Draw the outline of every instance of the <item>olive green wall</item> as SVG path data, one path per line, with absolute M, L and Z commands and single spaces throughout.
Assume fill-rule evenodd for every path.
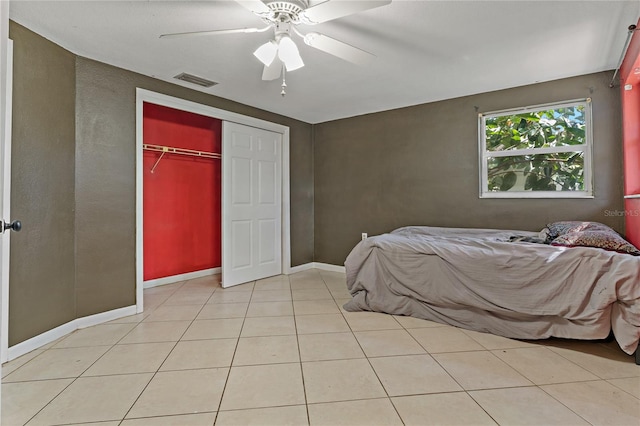
M 22 232 L 11 234 L 9 309 L 9 346 L 75 319 L 74 272 L 75 268 L 74 245 L 75 94 L 75 57 L 69 52 L 18 25 L 10 23 L 10 38 L 14 40 L 11 203 L 12 218 L 22 220 Z
M 293 266 L 313 262 L 313 172 L 312 125 L 73 55 L 12 21 L 10 37 L 14 40 L 14 69 L 12 187 L 12 216 L 23 221 L 23 232 L 12 235 L 9 311 L 9 341 L 14 345 L 76 318 L 135 304 L 135 92 L 138 87 L 285 125 L 290 127 L 291 260 Z
M 547 222 L 567 219 L 599 221 L 608 224 L 622 233 L 624 224 L 622 217 L 607 217 L 604 210 L 623 210 L 623 196 L 620 92 L 608 87 L 612 73 L 600 73 L 415 106 L 314 125 L 315 261 L 341 265 L 364 231 L 374 236 L 407 225 L 497 228 L 531 230 L 540 230 Z M 479 199 L 478 113 L 587 97 L 592 97 L 594 141 L 594 199 Z

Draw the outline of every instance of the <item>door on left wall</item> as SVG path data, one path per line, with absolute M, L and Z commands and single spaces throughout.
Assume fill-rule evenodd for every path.
M 2 70 L 1 75 L 2 87 L 0 97 L 1 106 L 0 111 L 0 127 L 2 134 L 0 134 L 0 270 L 0 363 L 8 361 L 8 306 L 9 284 L 9 267 L 10 231 L 16 232 L 21 230 L 22 225 L 20 220 L 10 220 L 11 156 L 12 89 L 13 79 L 13 42 L 6 38 L 6 34 L 2 35 Z M 1 30 L 5 31 L 4 25 L 8 23 L 5 15 L 6 11 L 3 4 Z
M 22 226 L 20 220 L 10 220 L 11 157 L 12 117 L 13 53 L 13 42 L 8 37 L 8 1 L 0 5 L 0 89 L 0 364 L 8 360 L 8 306 L 9 284 L 9 265 L 10 231 L 16 232 L 20 230 Z
M 220 154 L 221 144 L 222 121 L 216 118 L 146 102 L 143 107 L 143 273 L 145 284 L 163 283 L 191 278 L 198 275 L 209 275 L 220 271 L 221 264 L 221 160 L 207 154 Z

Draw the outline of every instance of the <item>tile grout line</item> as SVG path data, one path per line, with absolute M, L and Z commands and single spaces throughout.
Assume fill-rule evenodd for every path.
M 402 423 L 406 424 L 400 413 L 397 408 L 383 383 L 378 373 L 373 366 L 369 357 L 364 349 L 362 345 L 355 335 L 355 333 L 346 318 L 342 310 L 339 305 L 338 308 L 339 309 L 344 321 L 346 322 L 353 337 L 357 343 L 360 349 L 364 355 L 367 363 L 373 372 L 381 387 L 385 394 L 387 399 L 393 408 L 394 411 Z M 401 329 L 406 331 L 402 325 L 394 317 L 393 319 L 403 328 Z M 334 301 L 337 305 L 338 303 L 334 297 Z
M 542 386 L 549 386 L 569 384 L 606 382 L 605 383 L 636 399 L 639 399 L 634 395 L 612 383 L 608 380 L 623 379 L 636 379 L 638 376 L 633 376 L 609 379 L 606 379 L 568 358 L 564 355 L 556 352 L 548 348 L 547 349 L 581 369 L 586 371 L 594 376 L 594 379 L 580 380 L 577 381 L 573 380 L 555 383 L 541 384 L 533 384 L 526 386 L 511 386 L 494 388 L 494 387 L 478 389 L 464 389 L 442 364 L 422 345 L 417 340 L 410 332 L 413 328 L 407 328 L 394 316 L 392 316 L 396 322 L 400 324 L 400 328 L 395 330 L 403 330 L 413 338 L 418 344 L 435 362 L 461 389 L 460 391 L 442 392 L 436 392 L 432 394 L 464 393 L 494 421 L 498 423 L 494 417 L 471 395 L 471 392 L 502 389 L 530 388 L 535 387 L 541 390 L 545 395 L 549 396 L 570 412 L 582 419 L 586 420 L 583 416 L 570 408 L 565 404 L 542 388 Z M 342 318 L 346 323 L 350 334 L 354 338 L 381 386 L 399 418 L 404 423 L 397 408 L 379 376 L 371 362 L 372 359 L 390 357 L 412 356 L 416 354 L 385 355 L 378 357 L 369 357 L 362 347 L 346 317 L 345 312 L 340 308 L 339 299 L 344 299 L 344 297 L 338 298 L 331 292 L 327 283 L 327 279 L 332 277 L 325 278 L 319 271 L 318 274 L 324 285 L 331 295 L 332 299 L 309 299 L 309 301 L 328 300 L 332 300 L 337 307 Z M 27 423 L 31 421 L 36 417 L 84 374 L 116 347 L 129 345 L 121 342 L 145 321 L 146 317 L 139 321 L 115 343 L 110 345 L 102 345 L 88 346 L 92 348 L 102 346 L 108 346 L 108 349 L 74 378 L 67 378 L 71 379 L 70 383 L 54 396 L 27 421 Z M 127 416 L 159 372 L 162 367 L 177 345 L 184 337 L 191 326 L 198 321 L 198 317 L 202 312 L 214 295 L 220 289 L 216 288 L 210 295 L 187 326 L 166 356 L 127 411 L 122 419 L 117 421 L 121 424 L 125 421 Z M 301 377 L 307 418 L 307 422 L 311 422 L 309 407 L 310 405 L 307 399 L 302 357 L 298 329 L 298 317 L 311 316 L 315 314 L 306 314 L 302 313 L 298 315 L 295 310 L 295 304 L 293 298 L 293 289 L 289 279 L 289 292 L 291 296 L 291 306 L 293 310 L 294 327 L 298 351 L 300 371 Z M 242 331 L 244 328 L 250 306 L 252 302 L 254 293 L 257 289 L 254 280 L 251 295 L 244 311 L 244 315 L 240 329 L 240 333 L 237 338 L 235 346 L 218 405 L 217 411 L 215 411 L 214 424 L 218 421 L 218 417 L 224 395 L 229 379 L 234 360 L 238 349 Z M 438 352 L 435 354 L 461 353 L 484 352 L 491 354 L 517 373 L 526 379 L 531 381 L 518 370 L 497 356 L 493 352 L 498 351 L 503 349 L 490 349 L 471 336 L 467 335 L 485 349 L 481 349 L 447 352 Z M 182 305 L 164 305 L 168 300 L 179 291 L 184 288 L 186 283 L 191 280 L 185 281 L 159 304 L 151 310 L 166 306 L 184 306 Z M 9 374 L 13 374 L 50 350 L 51 349 L 56 349 L 52 346 L 44 350 Z M 327 401 L 327 403 L 339 402 L 362 401 L 376 399 L 378 398 L 357 398 L 352 400 Z M 189 413 L 180 413 L 168 415 L 152 415 L 139 418 L 164 417 L 168 417 L 185 415 Z M 87 377 L 96 377 L 117 376 L 128 373 L 121 373 L 117 374 L 107 374 Z M 346 333 L 344 332 L 335 331 L 333 332 L 325 332 L 311 333 L 311 335 L 316 334 Z M 419 393 L 412 395 L 398 395 L 397 397 L 428 395 L 423 393 Z M 282 407 L 295 406 L 300 404 L 293 404 L 291 405 L 281 405 Z M 361 330 L 362 332 L 369 331 L 385 331 L 384 330 Z M 339 358 L 334 361 L 344 360 L 350 358 Z M 216 340 L 215 339 L 196 339 L 196 341 L 203 340 Z M 131 344 L 143 344 L 146 342 L 135 342 Z M 274 363 L 256 364 L 259 365 L 271 365 Z M 35 382 L 40 380 L 29 380 L 25 382 Z M 149 374 L 144 372 L 140 373 L 130 373 L 131 374 Z M 246 409 L 229 410 L 230 411 L 241 411 Z M 319 362 L 328 360 L 317 360 L 312 362 Z M 198 370 L 202 368 L 187 369 L 190 370 Z M 325 315 L 320 312 L 314 315 Z M 165 370 L 168 371 L 184 371 L 182 370 Z M 45 380 L 61 380 L 59 379 L 42 379 Z M 275 364 L 291 364 L 286 362 Z M 272 303 L 272 301 L 261 302 L 264 303 Z M 64 338 L 56 343 L 58 345 Z M 258 407 L 245 410 L 257 409 Z M 524 348 L 513 348 L 514 350 Z M 22 382 L 11 382 L 14 383 L 24 383 Z M 117 323 L 120 324 L 129 324 L 127 323 Z M 79 348 L 87 346 L 79 346 Z
M 307 424 L 311 424 L 309 409 L 309 405 L 307 395 L 305 383 L 305 376 L 302 362 L 302 358 L 300 346 L 298 330 L 297 317 L 295 309 L 295 305 L 293 299 L 293 290 L 291 287 L 291 282 L 289 278 L 289 288 L 291 295 L 291 303 L 293 312 L 296 341 L 298 351 L 299 363 L 299 367 L 301 376 L 303 393 L 305 405 L 305 409 Z
M 590 422 L 580 414 L 575 411 L 568 406 L 564 403 L 556 398 L 552 395 L 548 393 L 545 389 L 542 388 L 542 386 L 548 386 L 546 385 L 536 385 L 537 388 L 545 394 L 547 395 L 560 404 L 565 407 L 571 412 L 573 413 L 580 418 L 584 420 L 589 424 L 593 424 Z
M 151 383 L 160 371 L 162 367 L 173 352 L 178 344 L 184 336 L 206 304 L 205 302 L 193 319 L 180 336 L 171 349 L 167 354 L 164 359 L 153 373 L 150 379 L 146 384 L 130 406 L 120 421 L 120 424 L 124 422 L 127 416 L 131 411 L 132 409 L 140 399 Z M 165 301 L 158 305 L 154 310 L 162 306 L 163 306 L 165 302 L 179 290 L 182 289 L 187 282 L 193 280 L 189 280 L 182 282 L 182 285 L 175 290 Z M 208 301 L 218 289 L 214 289 L 214 290 L 207 300 Z M 124 339 L 127 335 L 133 331 L 137 326 L 136 326 L 120 340 Z M 144 321 L 143 319 L 138 325 Z M 173 306 L 171 305 L 165 305 L 166 306 Z M 153 321 L 149 321 L 149 323 Z
M 561 353 L 555 351 L 545 346 L 548 350 L 564 359 L 572 364 L 585 371 L 593 375 L 601 380 L 607 380 L 606 378 L 590 370 L 567 357 Z
M 239 332 L 231 359 L 229 365 L 229 367 L 221 393 L 214 419 L 213 426 L 217 423 L 219 414 L 220 414 L 222 404 L 232 370 L 234 361 L 245 324 L 247 314 L 253 298 L 253 294 L 255 290 L 256 281 L 252 281 L 251 295 L 247 304 L 244 317 L 242 319 L 242 324 Z
M 66 386 L 52 398 L 39 410 L 31 417 L 26 421 L 25 425 L 30 422 L 47 407 L 57 398 L 72 385 L 81 378 L 84 373 L 85 373 L 94 365 L 108 353 L 123 339 L 134 329 L 140 324 L 138 322 L 134 327 L 122 336 L 118 341 L 113 344 L 111 344 L 107 350 L 93 362 L 82 371 L 81 373 L 71 380 L 71 382 Z M 108 346 L 106 345 L 96 345 L 92 346 L 82 346 L 66 348 L 57 348 L 60 349 L 72 349 L 86 347 Z M 58 343 L 60 343 L 79 330 L 75 330 L 75 331 L 59 341 Z M 44 355 L 48 350 L 55 349 L 55 345 L 48 348 L 43 352 Z M 23 367 L 24 365 L 19 368 L 16 371 Z M 25 365 L 29 363 L 27 362 Z
M 444 368 L 441 364 L 409 331 L 409 330 L 392 315 L 392 317 L 411 338 L 415 342 L 424 350 L 426 355 L 427 355 L 444 371 L 451 380 L 458 385 L 461 390 L 457 392 L 463 392 L 475 402 L 478 407 L 482 410 L 497 424 L 499 424 L 476 400 L 472 398 L 468 391 L 453 377 L 449 371 Z M 405 422 L 393 401 L 389 395 L 380 378 L 363 348 L 361 347 L 369 364 L 376 375 L 389 399 L 397 414 L 403 423 Z M 356 337 L 356 340 L 360 346 L 360 343 Z M 479 343 L 481 347 L 485 347 Z M 449 393 L 447 392 L 439 392 L 442 393 Z M 401 396 L 407 396 L 406 394 Z
M 605 379 L 603 380 L 615 387 L 626 393 L 639 400 L 640 400 L 640 398 L 637 396 L 622 388 L 615 384 L 610 382 L 612 380 L 618 380 L 617 378 L 615 379 Z M 626 378 L 620 378 L 623 379 L 638 379 L 638 377 L 628 377 Z

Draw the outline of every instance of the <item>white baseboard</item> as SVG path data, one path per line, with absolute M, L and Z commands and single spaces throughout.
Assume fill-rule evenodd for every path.
M 329 264 L 316 262 L 312 262 L 304 264 L 293 267 L 291 267 L 288 274 L 292 274 L 304 271 L 311 269 L 318 269 L 328 271 L 336 272 L 345 273 L 345 267 L 343 266 Z
M 41 347 L 69 334 L 78 329 L 100 324 L 127 316 L 136 314 L 136 306 L 134 305 L 76 319 L 22 342 L 8 348 L 7 355 L 7 362 Z
M 143 288 L 150 288 L 162 285 L 170 284 L 182 281 L 194 279 L 217 274 L 221 273 L 221 267 L 217 267 L 193 272 L 166 277 L 144 281 Z
M 134 305 L 76 319 L 22 342 L 8 348 L 7 355 L 7 362 L 18 357 L 41 347 L 67 335 L 76 330 L 100 324 L 137 313 L 136 306 Z M 213 268 L 200 271 L 152 280 L 144 282 L 144 288 L 148 288 L 160 285 L 208 276 L 220 273 L 221 268 Z M 344 273 L 346 267 L 337 265 L 315 262 L 308 263 L 289 268 L 289 274 L 297 273 L 311 269 L 318 269 L 328 271 Z
M 76 319 L 75 322 L 77 322 L 77 328 L 80 329 L 104 323 L 115 320 L 120 318 L 137 314 L 136 305 L 120 308 L 104 312 Z
M 288 275 L 293 274 L 311 269 L 313 269 L 313 262 L 312 262 L 300 265 L 289 268 L 289 271 L 284 274 Z
M 346 273 L 346 270 L 344 266 L 328 264 L 324 263 L 314 262 L 313 265 L 314 268 L 327 271 L 343 273 Z

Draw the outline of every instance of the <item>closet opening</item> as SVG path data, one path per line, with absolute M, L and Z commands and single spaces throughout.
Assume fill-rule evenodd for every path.
M 168 283 L 219 273 L 221 265 L 221 144 L 222 120 L 151 103 L 143 102 L 143 243 L 144 255 L 143 264 L 145 288 Z
M 223 273 L 223 286 L 240 283 L 230 278 L 243 266 L 244 259 L 252 258 L 250 268 L 259 273 L 250 280 L 262 278 L 278 273 L 289 274 L 291 270 L 290 241 L 289 128 L 283 125 L 138 88 L 136 92 L 136 310 L 143 313 L 145 288 L 219 273 Z M 234 210 L 249 180 L 241 174 L 243 170 L 251 170 L 250 176 L 260 176 L 257 181 L 250 179 L 256 205 L 263 207 L 271 203 L 276 213 L 267 220 L 258 212 L 247 218 Z M 252 239 L 243 238 L 247 232 L 241 232 L 247 219 L 253 221 Z M 276 157 L 265 157 L 275 145 L 279 145 Z M 271 242 L 271 251 L 265 252 L 265 234 Z M 277 143 L 273 146 L 264 136 L 271 135 Z M 247 145 L 244 137 L 258 138 Z M 243 146 L 254 147 L 243 153 Z M 276 187 L 265 184 L 272 181 L 276 183 Z M 249 163 L 257 166 L 241 167 Z M 225 170 L 231 174 L 226 179 Z

